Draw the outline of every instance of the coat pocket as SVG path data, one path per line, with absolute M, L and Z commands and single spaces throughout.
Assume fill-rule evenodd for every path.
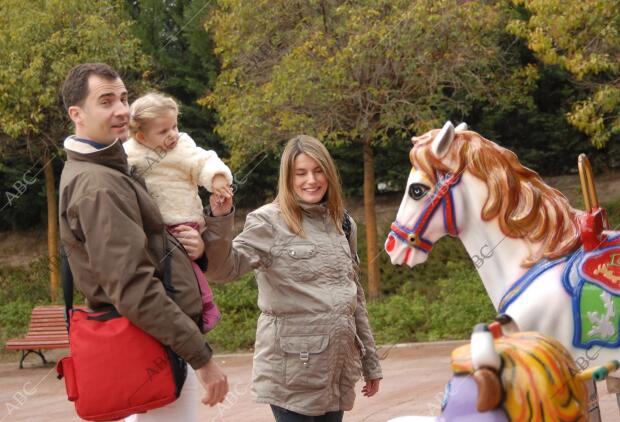
M 316 271 L 314 267 L 317 264 L 312 260 L 318 254 L 316 245 L 309 243 L 293 243 L 288 245 L 284 249 L 284 258 L 286 261 L 286 266 L 290 269 L 289 273 L 296 281 L 310 281 L 316 279 Z
M 284 377 L 286 385 L 290 387 L 309 389 L 318 389 L 326 387 L 329 381 L 329 369 L 327 352 L 326 352 L 329 342 L 329 334 L 321 334 L 319 335 L 298 335 L 282 336 L 280 339 L 280 345 L 281 349 L 285 355 L 284 370 Z

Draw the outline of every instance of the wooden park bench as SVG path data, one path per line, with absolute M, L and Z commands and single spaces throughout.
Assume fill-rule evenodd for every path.
M 23 369 L 23 363 L 25 358 L 31 353 L 38 354 L 45 364 L 47 362 L 43 354 L 43 350 L 57 349 L 65 349 L 69 348 L 69 342 L 67 329 L 64 314 L 65 310 L 65 306 L 37 306 L 32 311 L 28 332 L 24 338 L 9 339 L 4 348 L 10 350 L 21 350 L 22 352 L 18 368 Z

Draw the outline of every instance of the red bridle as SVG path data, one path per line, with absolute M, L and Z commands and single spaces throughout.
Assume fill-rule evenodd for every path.
M 396 221 L 392 223 L 391 230 L 386 247 L 388 253 L 393 249 L 395 240 L 397 239 L 428 254 L 432 249 L 433 243 L 423 237 L 425 231 L 439 205 L 443 205 L 443 220 L 447 233 L 454 236 L 458 235 L 454 205 L 454 201 L 452 195 L 452 188 L 460 182 L 462 172 L 454 174 L 447 173 L 439 180 L 436 186 L 435 194 L 426 199 L 421 213 L 414 225 L 412 229 L 402 226 Z

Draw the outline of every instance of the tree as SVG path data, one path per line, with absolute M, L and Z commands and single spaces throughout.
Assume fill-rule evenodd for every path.
M 180 0 L 172 2 L 157 0 L 126 0 L 126 7 L 130 18 L 134 20 L 133 32 L 141 41 L 142 49 L 151 59 L 150 79 L 157 88 L 174 97 L 181 104 L 180 129 L 186 131 L 199 142 L 211 148 L 221 149 L 223 145 L 214 130 L 216 117 L 214 111 L 197 103 L 198 99 L 213 86 L 219 69 L 209 34 L 204 31 L 204 23 L 209 12 L 210 0 Z
M 407 142 L 412 133 L 438 126 L 451 117 L 457 120 L 466 114 L 474 98 L 491 97 L 500 89 L 499 79 L 508 78 L 493 28 L 498 28 L 503 15 L 498 8 L 483 1 L 429 0 L 404 0 L 392 1 L 368 0 L 353 2 L 330 0 L 298 1 L 260 1 L 224 0 L 219 2 L 208 24 L 214 38 L 222 67 L 214 92 L 205 95 L 204 103 L 216 107 L 222 120 L 217 129 L 231 148 L 233 162 L 238 162 L 264 149 L 278 149 L 283 141 L 297 133 L 307 133 L 315 136 L 332 146 L 356 145 L 362 152 L 365 218 L 367 243 L 369 295 L 375 299 L 379 293 L 379 280 L 376 218 L 374 208 L 375 188 L 375 144 L 396 136 Z
M 530 49 L 546 64 L 559 66 L 567 70 L 573 75 L 575 83 L 589 92 L 587 98 L 576 101 L 567 117 L 570 123 L 591 137 L 591 142 L 598 147 L 603 147 L 611 138 L 620 134 L 620 18 L 617 2 L 605 0 L 511 0 L 517 5 L 524 7 L 530 15 L 525 19 L 510 22 L 510 30 L 526 40 Z
M 2 131 L 11 138 L 0 146 L 2 153 L 39 159 L 39 171 L 44 172 L 47 205 L 48 251 L 50 266 L 50 282 L 52 299 L 56 297 L 58 287 L 57 244 L 57 202 L 56 183 L 53 167 L 53 159 L 63 154 L 59 144 L 69 131 L 68 120 L 59 99 L 59 91 L 63 81 L 70 68 L 81 62 L 107 62 L 121 72 L 127 82 L 141 78 L 146 70 L 147 60 L 140 50 L 138 41 L 131 33 L 131 25 L 121 18 L 120 2 L 113 0 L 41 0 L 35 1 L 3 0 L 0 6 L 0 60 L 3 64 L 0 70 L 0 126 Z

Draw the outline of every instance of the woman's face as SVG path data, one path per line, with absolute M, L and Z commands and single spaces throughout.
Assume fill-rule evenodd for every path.
M 328 185 L 328 181 L 326 176 L 317 162 L 305 153 L 301 153 L 294 159 L 294 174 L 293 185 L 294 191 L 300 199 L 304 202 L 312 204 L 320 202 L 327 191 Z

